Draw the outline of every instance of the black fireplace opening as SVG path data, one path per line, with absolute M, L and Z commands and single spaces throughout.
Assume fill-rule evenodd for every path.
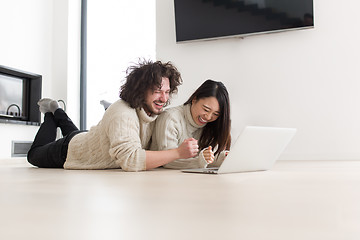
M 42 76 L 38 74 L 31 73 L 0 65 L 0 123 L 8 123 L 32 125 L 40 125 L 41 117 L 37 104 L 38 100 L 41 98 Z

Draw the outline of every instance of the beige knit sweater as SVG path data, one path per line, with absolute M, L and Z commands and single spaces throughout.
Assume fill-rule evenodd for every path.
M 190 109 L 191 104 L 187 104 L 168 109 L 161 114 L 157 119 L 155 128 L 153 134 L 151 148 L 153 150 L 166 150 L 176 148 L 187 138 L 193 138 L 198 139 L 201 135 L 203 126 L 196 124 L 192 117 Z M 207 162 L 205 160 L 202 153 L 204 148 L 197 157 L 186 159 L 179 159 L 165 165 L 163 166 L 166 168 L 182 169 L 189 168 L 202 168 L 207 166 Z M 209 167 L 220 166 L 225 157 L 225 152 L 221 152 L 218 156 L 216 156 L 213 164 L 209 165 Z
M 77 134 L 70 142 L 66 161 L 64 165 L 64 169 L 102 169 L 121 168 L 126 171 L 140 171 L 146 169 L 146 156 L 145 149 L 149 149 L 151 136 L 155 123 L 156 116 L 148 116 L 143 109 L 133 109 L 124 100 L 118 100 L 107 109 L 102 119 L 97 125 L 92 127 L 88 132 Z

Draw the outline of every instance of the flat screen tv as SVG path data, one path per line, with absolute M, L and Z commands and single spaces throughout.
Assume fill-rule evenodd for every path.
M 313 0 L 241 0 L 174 0 L 176 35 L 176 41 L 181 42 L 197 40 L 214 39 L 230 37 L 244 37 L 249 35 L 291 30 L 314 28 L 313 13 Z
M 37 101 L 41 98 L 41 90 L 42 76 L 40 75 L 26 72 L 0 65 L 0 123 L 8 123 L 32 125 L 40 125 L 41 119 L 40 120 L 41 115 L 38 109 Z
M 0 112 L 1 116 L 7 116 L 12 117 L 23 118 L 26 114 L 26 107 L 24 107 L 25 102 L 24 100 L 26 97 L 26 92 L 24 92 L 26 82 L 25 79 L 20 78 L 11 76 L 3 75 L 5 74 L 0 74 Z

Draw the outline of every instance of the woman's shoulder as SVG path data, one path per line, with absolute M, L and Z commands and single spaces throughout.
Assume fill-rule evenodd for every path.
M 184 114 L 184 105 L 180 105 L 178 106 L 169 108 L 164 111 L 164 114 L 168 116 L 175 116 L 173 117 L 183 116 Z
M 172 107 L 167 109 L 162 113 L 158 116 L 157 120 L 156 120 L 158 124 L 162 125 L 164 124 L 166 125 L 171 123 L 172 122 L 173 124 L 177 124 L 180 122 L 182 122 L 182 120 L 184 117 L 182 106 L 180 105 L 181 106 Z

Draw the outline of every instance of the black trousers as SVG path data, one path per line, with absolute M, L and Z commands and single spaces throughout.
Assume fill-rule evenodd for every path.
M 52 112 L 45 113 L 44 121 L 41 125 L 36 135 L 33 143 L 27 155 L 28 162 L 35 166 L 43 168 L 63 168 L 67 155 L 68 145 L 71 139 L 77 134 L 81 132 L 73 123 L 71 119 L 67 115 L 61 108 L 60 108 L 55 111 L 54 115 Z M 62 134 L 64 137 L 60 139 L 56 140 L 57 128 L 58 126 L 61 130 Z

